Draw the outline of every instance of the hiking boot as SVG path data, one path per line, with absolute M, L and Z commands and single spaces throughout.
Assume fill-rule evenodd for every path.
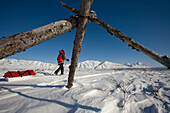
M 53 74 L 58 75 L 56 72 Z

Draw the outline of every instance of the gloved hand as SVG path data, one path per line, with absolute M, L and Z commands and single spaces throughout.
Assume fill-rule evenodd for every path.
M 66 60 L 69 61 L 69 59 Z

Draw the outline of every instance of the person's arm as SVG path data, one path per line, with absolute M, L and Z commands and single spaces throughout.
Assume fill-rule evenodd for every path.
M 62 54 L 64 60 L 65 60 L 69 61 L 70 60 L 66 58 L 64 54 Z
M 65 60 L 69 61 L 69 59 L 65 58 Z

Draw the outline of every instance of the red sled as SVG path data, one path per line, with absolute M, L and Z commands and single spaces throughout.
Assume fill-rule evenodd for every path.
M 12 71 L 6 72 L 4 76 L 2 77 L 9 78 L 20 77 L 27 76 L 31 76 L 37 74 L 32 70 L 27 70 L 25 71 Z

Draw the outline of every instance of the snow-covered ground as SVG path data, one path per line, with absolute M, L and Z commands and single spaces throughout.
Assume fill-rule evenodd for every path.
M 118 64 L 108 62 L 88 61 L 78 64 L 78 68 L 76 72 L 73 86 L 70 90 L 66 88 L 68 76 L 68 64 L 65 68 L 65 74 L 61 76 L 56 76 L 52 74 L 55 67 L 55 65 L 36 61 L 28 61 L 8 60 L 0 60 L 0 76 L 2 77 L 6 71 L 17 70 L 34 69 L 36 72 L 36 76 L 30 77 L 32 78 L 13 80 L 8 82 L 4 81 L 0 81 L 0 113 L 170 113 L 170 70 L 164 69 L 148 69 L 150 68 L 136 69 L 127 67 L 124 65 Z M 113 65 L 117 66 L 120 68 L 113 67 Z

